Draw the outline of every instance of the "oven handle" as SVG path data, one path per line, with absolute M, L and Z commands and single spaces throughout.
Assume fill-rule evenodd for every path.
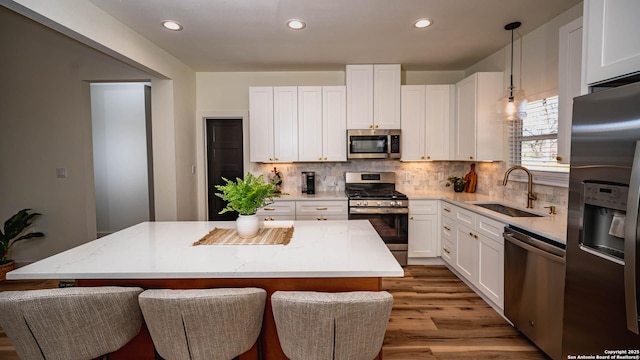
M 409 212 L 408 208 L 381 208 L 377 207 L 355 208 L 353 207 L 349 209 L 349 214 L 408 214 Z

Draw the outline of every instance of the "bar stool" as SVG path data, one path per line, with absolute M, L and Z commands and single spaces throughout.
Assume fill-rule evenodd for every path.
M 144 290 L 136 287 L 74 287 L 55 289 L 0 292 L 0 325 L 5 331 L 20 358 L 25 359 L 49 360 L 92 359 L 117 350 L 123 346 L 139 333 L 142 322 L 142 318 L 138 303 L 138 296 Z
M 140 295 L 139 302 L 147 326 L 157 352 L 161 357 L 168 360 L 231 359 L 249 350 L 257 340 L 261 329 L 267 291 L 257 288 L 219 288 L 214 289 L 172 290 L 167 289 L 147 290 Z
M 271 300 L 279 341 L 286 356 L 291 359 L 340 360 L 371 360 L 377 356 L 382 346 L 393 303 L 393 296 L 387 292 L 359 292 L 329 293 L 298 291 L 277 291 L 272 295 Z

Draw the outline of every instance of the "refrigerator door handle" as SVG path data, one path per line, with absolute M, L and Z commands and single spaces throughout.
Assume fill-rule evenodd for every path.
M 637 258 L 636 260 L 638 238 L 637 234 L 638 228 L 638 220 L 640 200 L 640 141 L 636 141 L 636 145 L 630 180 L 627 207 L 625 229 L 624 262 L 624 281 L 626 312 L 627 328 L 636 334 L 640 334 L 639 329 L 639 324 L 637 296 L 637 281 L 636 274 Z

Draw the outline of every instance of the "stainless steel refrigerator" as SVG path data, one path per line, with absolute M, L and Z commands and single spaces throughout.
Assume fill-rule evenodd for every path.
M 571 162 L 567 243 L 566 252 L 566 274 L 563 328 L 563 359 L 570 355 L 606 355 L 607 351 L 620 350 L 629 355 L 640 355 L 640 338 L 638 334 L 639 262 L 638 256 L 640 232 L 638 210 L 640 200 L 640 83 L 634 83 L 574 98 L 571 149 Z

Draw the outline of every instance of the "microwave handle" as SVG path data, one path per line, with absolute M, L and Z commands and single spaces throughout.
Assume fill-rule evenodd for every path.
M 638 259 L 636 259 L 639 237 L 638 239 L 638 220 L 640 200 L 640 140 L 636 144 L 629 186 L 625 227 L 624 264 L 624 281 L 626 312 L 627 328 L 636 334 L 639 334 L 638 300 L 637 296 L 638 280 L 636 276 L 637 273 Z
M 391 134 L 387 134 L 387 154 L 390 156 L 392 152 L 392 136 Z

